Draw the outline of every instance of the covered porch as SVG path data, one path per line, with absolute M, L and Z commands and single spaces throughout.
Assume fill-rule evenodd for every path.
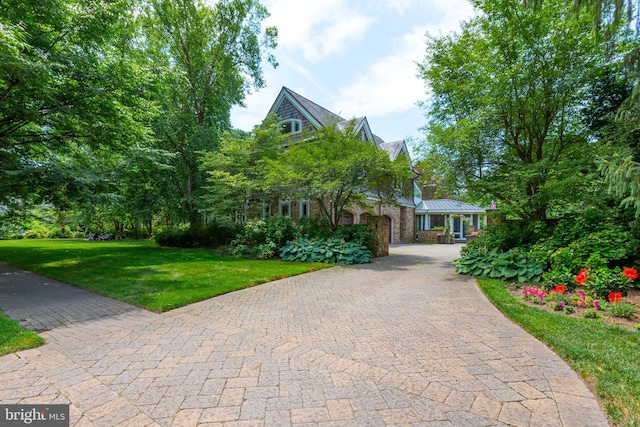
M 418 204 L 415 211 L 416 215 L 416 231 L 417 241 L 424 241 L 420 234 L 425 234 L 434 230 L 448 230 L 453 236 L 456 242 L 466 242 L 469 235 L 474 232 L 487 225 L 487 213 L 486 209 L 469 203 L 448 199 L 435 199 L 433 200 L 424 200 Z

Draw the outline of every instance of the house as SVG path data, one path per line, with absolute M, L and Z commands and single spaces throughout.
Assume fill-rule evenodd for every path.
M 416 215 L 416 240 L 419 242 L 432 242 L 434 234 L 429 232 L 434 229 L 448 228 L 453 234 L 456 242 L 465 242 L 470 232 L 470 227 L 476 230 L 487 225 L 487 211 L 483 208 L 469 203 L 448 199 L 436 199 L 434 200 L 424 200 L 417 204 L 415 211 Z
M 381 138 L 373 133 L 366 117 L 360 117 L 353 120 L 348 120 L 311 101 L 288 88 L 283 87 L 268 113 L 274 114 L 282 120 L 278 123 L 284 133 L 291 134 L 291 138 L 295 141 L 303 131 L 311 132 L 322 127 L 337 124 L 338 128 L 344 129 L 348 126 L 354 126 L 356 132 L 360 134 L 363 141 L 373 141 L 379 149 L 387 152 L 392 160 L 405 156 L 411 165 L 410 156 L 405 141 L 401 140 L 390 142 L 386 142 Z M 397 206 L 386 205 L 377 203 L 374 197 L 369 197 L 371 202 L 369 211 L 355 206 L 343 211 L 339 224 L 345 225 L 350 224 L 367 223 L 367 217 L 371 214 L 382 217 L 383 223 L 389 224 L 389 242 L 394 243 L 406 243 L 414 241 L 415 233 L 415 198 L 404 198 L 397 201 Z M 281 199 L 263 208 L 263 216 L 278 213 L 282 215 L 298 218 L 309 216 L 313 216 L 317 209 L 312 201 L 304 200 L 291 200 Z

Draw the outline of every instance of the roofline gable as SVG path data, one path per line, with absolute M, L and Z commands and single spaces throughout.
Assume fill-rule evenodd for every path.
M 371 132 L 370 126 L 366 117 L 366 116 L 362 118 L 362 119 L 358 125 L 355 129 L 356 132 L 361 132 L 359 131 L 364 130 L 366 137 L 369 141 L 375 142 L 372 131 Z
M 328 122 L 336 119 L 337 117 L 340 121 L 345 120 L 323 107 L 294 92 L 287 87 L 283 86 L 280 92 L 269 111 L 269 113 L 274 113 L 278 110 L 284 99 L 289 100 L 294 107 L 316 128 L 319 128 L 325 126 L 324 122 Z M 298 97 L 321 110 L 326 112 L 326 117 L 318 117 L 308 110 L 298 98 Z

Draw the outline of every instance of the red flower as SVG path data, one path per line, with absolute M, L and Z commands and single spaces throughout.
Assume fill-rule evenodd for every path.
M 622 294 L 619 292 L 610 292 L 608 298 L 609 301 L 612 302 L 616 303 L 621 301 L 622 297 Z
M 575 280 L 578 284 L 579 285 L 583 285 L 586 283 L 588 275 L 585 269 L 583 269 L 585 268 L 581 269 L 578 275 L 576 275 Z
M 563 285 L 556 285 L 552 291 L 552 292 L 559 293 L 563 294 L 565 291 L 565 286 Z
M 624 268 L 623 271 L 623 275 L 629 279 L 630 280 L 635 280 L 638 276 L 638 271 L 634 268 Z

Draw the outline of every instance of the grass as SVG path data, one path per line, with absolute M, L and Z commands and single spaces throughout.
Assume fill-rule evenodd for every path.
M 36 347 L 44 344 L 44 339 L 34 332 L 26 329 L 18 322 L 9 318 L 0 310 L 0 356 L 18 351 Z
M 478 282 L 481 289 L 498 309 L 537 338 L 544 342 L 571 365 L 587 382 L 593 385 L 611 420 L 617 426 L 640 426 L 640 332 L 590 319 L 583 319 L 552 313 L 529 306 L 517 300 L 505 287 L 502 281 L 478 278 Z
M 0 241 L 0 260 L 21 268 L 157 312 L 161 312 L 230 292 L 278 279 L 328 267 L 330 264 L 312 263 L 296 263 L 273 260 L 265 261 L 218 256 L 206 249 L 173 249 L 161 248 L 151 241 L 125 241 L 89 242 L 82 240 L 63 239 L 53 240 L 10 240 Z

